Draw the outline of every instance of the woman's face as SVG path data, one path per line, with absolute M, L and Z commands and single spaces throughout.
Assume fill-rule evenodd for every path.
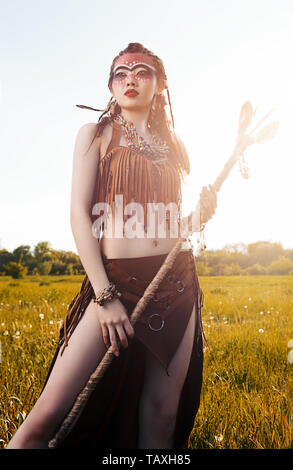
M 159 89 L 156 75 L 154 71 L 146 65 L 139 65 L 132 67 L 130 71 L 129 68 L 122 65 L 115 69 L 111 86 L 111 90 L 112 94 L 122 109 L 132 110 L 136 109 L 137 110 L 148 108 L 150 105 L 153 97 L 155 93 L 158 93 Z

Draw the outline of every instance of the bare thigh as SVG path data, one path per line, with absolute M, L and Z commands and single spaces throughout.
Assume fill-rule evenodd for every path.
M 149 409 L 157 410 L 158 414 L 172 415 L 177 409 L 183 385 L 188 371 L 194 339 L 195 319 L 195 304 L 183 337 L 178 348 L 171 361 L 168 368 L 169 376 L 167 376 L 166 372 L 158 360 L 148 350 L 146 353 L 146 366 L 143 390 L 140 407 L 142 408 L 145 406 Z
M 46 385 L 43 391 L 31 412 L 28 416 L 26 421 L 38 420 L 42 420 L 42 417 L 46 416 L 46 434 L 50 435 L 54 430 L 58 424 L 66 415 L 73 405 L 76 398 L 86 384 L 90 375 L 95 369 L 106 352 L 106 348 L 103 341 L 102 333 L 94 303 L 90 302 L 82 317 L 68 341 L 68 344 L 61 357 L 60 350 Z

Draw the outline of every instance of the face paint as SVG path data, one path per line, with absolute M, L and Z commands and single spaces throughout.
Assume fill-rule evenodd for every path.
M 143 67 L 135 65 L 132 69 L 131 73 L 129 73 L 127 68 L 123 67 L 120 67 L 122 66 L 117 67 L 115 74 L 114 72 L 113 81 L 117 84 L 123 84 L 126 80 L 131 79 L 132 79 L 144 82 L 151 80 L 153 78 L 154 74 L 148 67 Z M 135 73 L 135 69 L 139 69 L 136 71 Z
M 154 66 L 152 58 L 146 54 L 140 53 L 126 53 L 116 59 L 115 65 L 113 71 L 114 74 L 120 65 L 126 68 L 131 71 L 134 67 L 139 65 L 144 66 L 146 66 L 155 72 L 156 70 Z

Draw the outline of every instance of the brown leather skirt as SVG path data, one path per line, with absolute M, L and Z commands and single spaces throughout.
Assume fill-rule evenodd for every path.
M 138 428 L 138 407 L 143 385 L 146 348 L 158 359 L 168 374 L 168 367 L 182 339 L 194 306 L 196 316 L 193 347 L 189 367 L 180 398 L 174 435 L 174 449 L 187 447 L 188 438 L 193 426 L 194 419 L 199 407 L 202 382 L 203 353 L 201 313 L 203 294 L 200 288 L 192 249 L 180 251 L 170 271 L 162 282 L 153 299 L 149 303 L 141 318 L 134 326 L 135 335 L 126 349 L 121 348 L 119 356 L 114 358 L 110 366 L 93 392 L 74 427 L 59 445 L 60 448 L 105 448 L 118 449 L 137 448 Z M 103 255 L 104 266 L 109 279 L 114 281 L 122 295 L 121 300 L 130 316 L 138 301 L 166 258 L 167 254 L 144 257 L 132 258 L 108 259 Z M 73 332 L 94 294 L 93 290 L 86 275 L 79 292 L 70 304 L 65 320 L 60 330 L 59 344 L 52 361 L 42 390 L 44 389 L 61 347 L 66 347 L 68 338 Z

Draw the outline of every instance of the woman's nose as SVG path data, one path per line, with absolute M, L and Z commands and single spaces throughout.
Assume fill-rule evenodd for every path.
M 129 74 L 127 78 L 127 85 L 132 85 L 136 84 L 136 82 L 134 74 Z

